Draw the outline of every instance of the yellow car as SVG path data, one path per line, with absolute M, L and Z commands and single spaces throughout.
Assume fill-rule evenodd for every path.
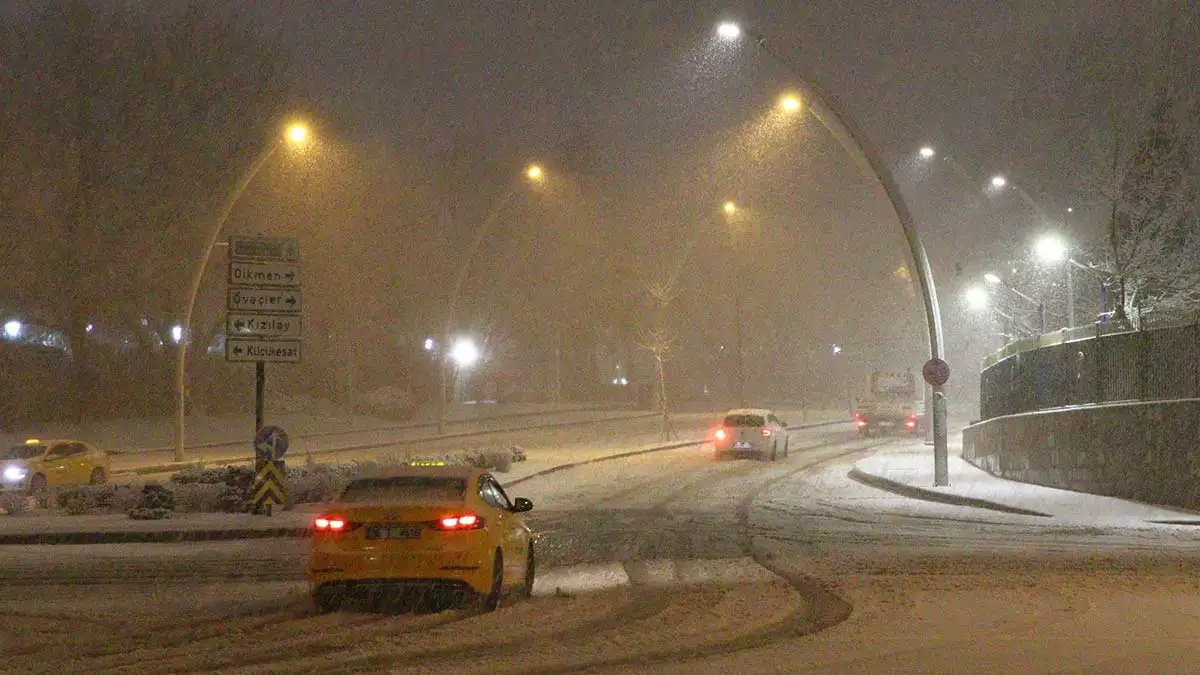
M 531 593 L 535 571 L 534 535 L 519 514 L 532 509 L 532 502 L 521 497 L 511 502 L 496 479 L 486 471 L 472 467 L 425 466 L 406 467 L 352 480 L 333 504 L 314 520 L 308 573 L 313 599 L 319 611 L 335 610 L 341 598 L 383 588 L 431 590 L 459 597 L 478 597 L 484 610 L 496 609 L 505 590 L 518 589 L 527 596 Z
M 14 446 L 0 454 L 0 491 L 19 491 L 40 492 L 49 487 L 70 486 L 105 483 L 109 475 L 111 460 L 105 452 L 88 443 L 74 440 L 47 440 L 31 439 L 20 445 Z

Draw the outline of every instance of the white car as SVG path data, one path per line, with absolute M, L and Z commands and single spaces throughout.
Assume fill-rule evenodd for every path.
M 788 436 L 786 424 L 775 415 L 773 411 L 766 409 L 734 409 L 726 413 L 722 424 L 714 433 L 713 440 L 716 458 L 739 456 L 752 456 L 759 459 L 773 461 L 788 454 Z

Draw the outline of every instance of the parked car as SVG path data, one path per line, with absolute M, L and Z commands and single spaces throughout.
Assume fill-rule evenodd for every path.
M 727 412 L 720 427 L 715 431 L 713 440 L 716 458 L 740 456 L 752 456 L 759 459 L 773 461 L 788 454 L 788 436 L 786 424 L 775 415 L 773 411 L 766 409 L 735 409 Z

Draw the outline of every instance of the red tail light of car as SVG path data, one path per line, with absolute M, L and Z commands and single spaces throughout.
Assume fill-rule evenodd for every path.
M 915 429 L 916 425 L 916 417 L 917 416 L 913 415 L 908 417 L 905 423 L 906 428 L 911 429 Z
M 457 531 L 481 529 L 484 524 L 483 519 L 473 514 L 464 514 L 462 515 L 445 517 L 433 522 L 435 529 L 445 531 Z
M 767 438 L 771 437 L 772 433 L 771 429 L 770 429 L 766 427 L 762 428 L 761 433 L 762 437 Z
M 718 428 L 714 434 L 715 439 L 719 441 L 723 441 L 727 439 L 727 434 L 724 428 Z
M 313 524 L 313 528 L 314 532 L 324 534 L 339 534 L 352 530 L 354 525 L 341 516 L 331 515 L 322 515 L 314 519 Z

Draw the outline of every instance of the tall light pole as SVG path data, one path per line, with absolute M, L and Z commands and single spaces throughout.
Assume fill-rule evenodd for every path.
M 735 270 L 733 285 L 735 297 L 734 301 L 735 343 L 735 358 L 737 378 L 736 389 L 739 407 L 746 407 L 745 389 L 744 352 L 742 308 L 742 287 L 744 280 L 744 275 L 736 273 L 740 270 Z M 731 200 L 723 203 L 722 210 L 728 222 L 728 230 L 731 252 L 729 259 L 732 267 L 742 256 L 738 256 L 737 236 L 736 229 L 733 225 L 733 219 L 739 214 L 739 210 L 735 202 Z
M 883 188 L 900 222 L 918 278 L 923 297 L 927 322 L 931 359 L 943 360 L 944 346 L 940 314 L 933 277 L 926 253 L 909 210 L 893 177 L 863 133 L 844 112 L 834 97 L 816 85 L 813 79 L 768 46 L 766 38 L 759 33 L 746 31 L 759 50 L 788 71 L 797 79 L 800 95 L 814 115 L 830 132 L 867 176 L 874 178 Z M 946 420 L 946 405 L 944 385 L 933 386 L 933 407 L 934 481 L 937 486 L 948 485 L 948 456 Z M 734 24 L 722 24 L 718 29 L 718 35 L 725 40 L 738 40 L 743 31 Z
M 1067 302 L 1067 325 L 1069 329 L 1075 327 L 1074 290 L 1073 285 L 1073 267 L 1078 267 L 1087 270 L 1086 266 L 1070 258 L 1068 247 L 1063 240 L 1053 235 L 1046 235 L 1037 240 L 1034 249 L 1036 255 L 1043 261 L 1049 263 L 1065 262 Z
M 307 125 L 300 123 L 293 123 L 287 126 L 280 138 L 270 143 L 253 162 L 231 192 L 214 222 L 202 253 L 199 257 L 191 278 L 183 318 L 180 324 L 175 377 L 175 385 L 177 404 L 175 431 L 174 460 L 183 461 L 185 457 L 186 381 L 186 362 L 187 346 L 191 337 L 191 320 L 198 292 L 212 252 L 227 220 L 238 200 L 261 169 L 282 146 L 289 145 L 299 147 L 309 143 L 311 133 Z
M 442 348 L 438 358 L 439 394 L 437 409 L 438 415 L 438 435 L 446 434 L 446 407 L 448 392 L 448 359 L 452 357 L 450 352 L 451 336 L 456 310 L 462 287 L 465 282 L 472 260 L 491 226 L 511 200 L 515 197 L 524 179 L 540 184 L 545 178 L 545 171 L 540 165 L 532 164 L 525 169 L 520 180 L 516 180 L 496 204 L 479 226 L 466 252 L 459 265 L 458 273 L 448 301 L 442 335 Z

